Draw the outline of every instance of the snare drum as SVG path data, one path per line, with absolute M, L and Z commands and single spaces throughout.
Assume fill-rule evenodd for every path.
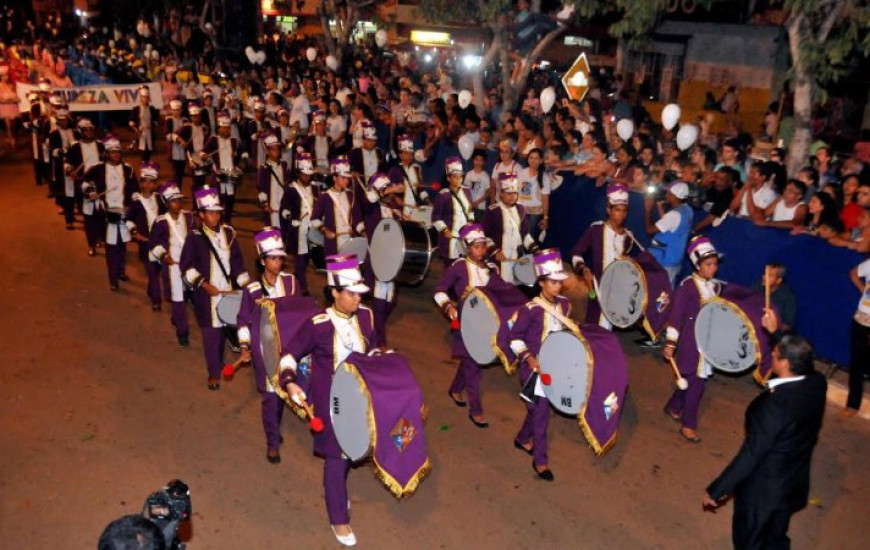
M 227 326 L 237 326 L 237 317 L 240 309 L 242 296 L 242 290 L 221 294 L 216 307 L 217 318 Z
M 395 353 L 371 356 L 353 352 L 338 368 L 333 375 L 329 399 L 329 417 L 335 437 L 344 455 L 353 461 L 359 461 L 371 455 L 380 478 L 396 496 L 412 493 L 430 468 L 426 447 L 422 410 L 424 406 L 421 391 L 405 358 Z
M 480 365 L 489 364 L 502 357 L 498 344 L 500 331 L 508 330 L 507 321 L 517 309 L 527 303 L 527 298 L 514 286 L 504 283 L 506 287 L 495 289 L 491 287 L 475 288 L 465 298 L 460 311 L 460 331 L 463 344 L 469 356 Z
M 513 276 L 515 283 L 533 287 L 538 279 L 535 272 L 532 254 L 526 254 L 513 262 L 512 269 Z
M 704 359 L 717 369 L 729 373 L 738 373 L 744 371 L 761 362 L 763 343 L 758 337 L 765 333 L 760 321 L 764 306 L 764 295 L 744 289 L 735 290 L 735 285 L 727 285 L 728 293 L 710 299 L 701 307 L 695 322 L 694 332 L 698 349 Z
M 121 224 L 125 219 L 125 210 L 122 208 L 107 208 L 105 211 L 106 218 L 106 222 L 112 224 Z
M 308 241 L 311 245 L 323 247 L 325 242 L 323 233 L 315 228 L 309 228 L 307 235 Z
M 370 258 L 372 269 L 377 280 L 386 282 L 395 280 L 400 283 L 408 285 L 416 285 L 424 280 L 428 272 L 434 248 L 427 229 L 421 223 L 388 219 L 383 219 L 376 227 L 372 235 L 370 247 Z

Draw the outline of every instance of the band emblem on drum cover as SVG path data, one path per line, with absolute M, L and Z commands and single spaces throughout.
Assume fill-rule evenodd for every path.
M 662 291 L 658 298 L 656 300 L 656 308 L 658 313 L 662 313 L 669 305 L 670 302 L 669 295 L 666 291 Z
M 604 409 L 605 418 L 609 421 L 612 415 L 616 413 L 619 409 L 620 405 L 619 404 L 618 397 L 615 392 L 611 392 L 604 401 L 603 405 Z
M 393 441 L 400 452 L 404 450 L 412 441 L 415 437 L 417 433 L 416 429 L 410 421 L 404 418 L 401 418 L 390 432 L 390 436 Z

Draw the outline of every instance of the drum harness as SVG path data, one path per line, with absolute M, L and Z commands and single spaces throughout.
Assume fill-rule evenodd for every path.
M 573 333 L 576 335 L 580 335 L 580 329 L 573 320 L 564 315 L 558 307 L 554 306 L 539 296 L 532 299 L 533 302 L 552 315 L 564 325 Z
M 209 248 L 211 253 L 219 267 L 222 274 L 234 290 L 239 288 L 235 280 L 231 278 L 228 272 L 220 258 L 211 240 L 205 232 L 207 229 L 204 228 L 202 235 Z M 219 228 L 219 232 L 223 230 L 223 228 Z

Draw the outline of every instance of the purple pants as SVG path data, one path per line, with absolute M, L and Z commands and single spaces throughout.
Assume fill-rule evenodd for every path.
M 126 243 L 120 241 L 119 235 L 117 245 L 106 244 L 105 249 L 105 255 L 109 280 L 110 284 L 116 285 L 120 277 L 125 274 L 126 254 Z
M 285 402 L 276 394 L 265 390 L 261 395 L 262 399 L 261 404 L 261 416 L 267 444 L 268 450 L 277 450 L 280 446 L 280 426 L 283 416 Z
M 219 380 L 221 377 L 221 372 L 223 364 L 223 356 L 226 338 L 223 327 L 219 328 L 207 327 L 201 327 L 204 354 L 209 378 Z
M 378 298 L 374 298 L 372 304 L 374 331 L 374 347 L 382 347 L 387 345 L 386 334 L 386 321 L 395 308 L 397 303 L 395 293 L 394 294 L 394 299 L 389 301 Z
M 544 466 L 548 465 L 547 444 L 547 433 L 549 418 L 549 401 L 544 397 L 539 397 L 537 404 L 531 403 L 524 401 L 527 409 L 527 414 L 523 424 L 515 440 L 524 445 L 531 440 L 533 443 L 533 461 L 535 465 Z
M 302 292 L 308 291 L 307 270 L 309 255 L 307 254 L 296 254 L 294 260 L 294 274 Z
M 172 301 L 171 304 L 171 321 L 176 331 L 176 335 L 181 336 L 187 336 L 189 333 L 189 327 L 187 315 L 187 304 L 183 301 L 178 302 Z
M 325 457 L 324 468 L 324 486 L 326 507 L 329 519 L 331 525 L 349 524 L 350 520 L 347 487 L 347 478 L 351 464 L 349 460 L 336 457 Z
M 480 387 L 481 369 L 472 358 L 462 357 L 459 364 L 454 378 L 449 390 L 452 393 L 459 393 L 465 391 L 466 396 L 469 406 L 469 414 L 473 416 L 478 416 L 483 414 L 482 404 L 480 398 Z
M 681 424 L 684 428 L 696 430 L 698 426 L 698 417 L 700 402 L 704 393 L 706 380 L 693 374 L 684 376 L 688 383 L 688 388 L 684 390 L 675 389 L 671 397 L 666 406 L 666 410 L 670 413 L 681 415 Z
M 138 255 L 141 262 L 143 263 L 147 277 L 147 294 L 153 304 L 159 305 L 161 301 L 160 274 L 160 264 L 152 261 L 148 258 L 148 243 L 138 242 Z
M 105 233 L 105 221 L 101 213 L 91 215 L 83 215 L 84 230 L 87 242 L 88 248 L 95 248 L 102 239 L 102 237 Z
M 223 214 L 222 219 L 223 223 L 228 225 L 232 225 L 232 218 L 234 207 L 235 199 L 235 195 L 220 194 L 220 198 L 221 204 L 223 207 Z

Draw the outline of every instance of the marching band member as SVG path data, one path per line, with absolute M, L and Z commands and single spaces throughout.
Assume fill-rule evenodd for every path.
M 255 168 L 259 168 L 265 160 L 265 149 L 262 141 L 266 136 L 272 132 L 272 126 L 266 117 L 266 106 L 260 98 L 256 98 L 253 104 L 253 118 L 248 120 L 247 131 L 246 133 L 250 140 L 250 156 L 256 160 Z
M 222 112 L 217 115 L 218 134 L 211 136 L 205 144 L 201 158 L 211 158 L 221 202 L 224 206 L 224 219 L 227 224 L 231 224 L 235 201 L 236 186 L 235 179 L 227 176 L 234 174 L 240 174 L 247 164 L 249 156 L 239 139 L 232 137 L 232 120 L 229 114 Z
M 40 101 L 40 95 L 36 92 L 29 92 L 26 97 L 30 105 L 29 111 L 22 113 L 22 122 L 26 131 L 30 133 L 31 141 L 32 156 L 34 165 L 34 173 L 36 185 L 43 185 L 45 181 L 50 176 L 45 170 L 44 160 L 42 159 L 43 149 L 41 145 L 43 141 L 47 136 L 49 131 L 47 112 L 43 111 L 42 105 Z
M 169 181 L 160 186 L 159 192 L 166 209 L 166 213 L 156 218 L 152 226 L 149 238 L 150 255 L 162 265 L 164 297 L 171 303 L 171 322 L 175 328 L 178 345 L 185 347 L 189 345 L 189 327 L 185 297 L 183 275 L 179 266 L 182 250 L 187 236 L 192 230 L 194 226 L 192 213 L 182 209 L 183 196 L 177 184 L 173 181 Z
M 313 113 L 314 132 L 303 141 L 303 149 L 310 154 L 318 171 L 325 172 L 329 169 L 330 163 L 330 159 L 334 155 L 334 151 L 332 139 L 326 133 L 326 114 L 322 111 L 318 110 Z M 352 167 L 354 161 L 352 152 L 351 157 Z
M 441 190 L 435 199 L 432 218 L 433 225 L 439 233 L 438 253 L 448 268 L 461 255 L 460 241 L 457 237 L 460 228 L 473 221 L 470 192 L 462 187 L 463 177 L 462 160 L 458 157 L 449 157 L 446 161 L 448 188 Z
M 281 141 L 272 133 L 263 140 L 266 151 L 266 160 L 259 168 L 257 173 L 258 201 L 264 213 L 264 224 L 280 228 L 280 207 L 286 187 L 290 180 L 289 167 L 281 157 Z
M 634 249 L 635 239 L 632 233 L 625 225 L 628 216 L 629 190 L 625 185 L 618 184 L 607 187 L 607 220 L 593 222 L 577 242 L 571 252 L 572 263 L 575 270 L 586 282 L 590 289 L 595 287 L 595 281 L 600 280 L 604 271 L 613 261 L 630 254 Z M 613 328 L 602 312 L 598 297 L 587 300 L 586 322 L 596 324 L 608 330 Z M 586 263 L 584 256 L 588 256 L 590 261 Z
M 297 131 L 289 124 L 290 112 L 283 108 L 278 110 L 278 124 L 274 126 L 274 132 L 281 144 L 281 157 L 289 167 L 293 165 L 293 151 L 294 147 L 290 144 L 296 140 Z
M 147 294 L 151 300 L 152 311 L 161 311 L 160 272 L 159 265 L 151 260 L 149 246 L 151 229 L 156 219 L 163 211 L 163 207 L 158 200 L 155 190 L 159 169 L 157 163 L 145 162 L 140 166 L 139 192 L 127 209 L 126 214 L 126 224 L 133 238 L 138 244 L 138 254 L 147 274 Z
M 177 134 L 185 145 L 183 149 L 194 174 L 193 185 L 194 191 L 205 185 L 208 169 L 206 165 L 210 163 L 210 157 L 202 155 L 205 145 L 210 136 L 208 127 L 202 121 L 202 108 L 197 104 L 193 104 L 188 107 L 191 118 L 190 123 L 183 126 Z
M 222 208 L 219 201 L 219 196 L 216 189 L 207 186 L 195 191 L 195 198 L 202 223 L 201 229 L 193 229 L 187 236 L 181 253 L 180 268 L 186 283 L 193 288 L 196 317 L 202 333 L 203 347 L 208 373 L 207 386 L 209 390 L 219 390 L 224 347 L 227 336 L 224 325 L 217 316 L 216 308 L 221 295 L 248 284 L 249 278 L 235 230 L 230 226 L 221 223 Z
M 304 295 L 308 295 L 307 270 L 309 254 L 308 232 L 311 225 L 311 219 L 317 195 L 314 188 L 311 184 L 314 168 L 310 156 L 306 153 L 298 153 L 296 157 L 296 164 L 295 177 L 290 185 L 285 190 L 280 206 L 282 231 L 290 253 L 294 255 L 294 273 Z
M 130 232 L 123 219 L 126 209 L 130 204 L 138 190 L 138 183 L 132 167 L 128 164 L 122 162 L 122 151 L 120 141 L 113 136 L 108 136 L 104 141 L 106 160 L 90 169 L 85 176 L 85 182 L 82 187 L 84 195 L 92 202 L 100 201 L 104 206 L 102 215 L 105 215 L 106 229 L 105 240 L 106 261 L 111 292 L 120 288 L 118 282 L 129 280 L 125 272 L 126 256 L 126 243 L 131 240 Z
M 332 161 L 331 169 L 334 183 L 332 188 L 319 195 L 314 205 L 314 210 L 311 216 L 311 227 L 322 232 L 324 236 L 324 248 L 327 255 L 337 254 L 343 244 L 355 234 L 361 234 L 364 230 L 360 203 L 356 200 L 353 192 L 348 189 L 352 176 L 350 165 L 346 157 L 340 156 Z
M 300 329 L 296 338 L 286 344 L 281 354 L 279 382 L 295 403 L 307 401 L 322 418 L 324 429 L 314 435 L 314 453 L 325 458 L 324 469 L 325 502 L 331 527 L 339 543 L 346 546 L 355 546 L 356 538 L 350 526 L 349 505 L 346 480 L 352 462 L 344 457 L 335 436 L 329 413 L 329 397 L 334 372 L 351 352 L 365 353 L 369 351 L 374 329 L 372 311 L 360 305 L 362 295 L 369 291 L 359 271 L 359 262 L 355 255 L 329 255 L 327 259 L 327 279 L 329 295 L 333 303 L 324 313 L 314 316 Z M 310 373 L 307 378 L 307 386 L 303 389 L 297 376 L 297 366 L 302 358 L 311 354 Z
M 538 248 L 537 244 L 530 234 L 529 220 L 522 205 L 517 204 L 519 189 L 516 175 L 503 173 L 499 175 L 500 183 L 500 202 L 491 205 L 484 216 L 483 225 L 485 233 L 492 243 L 492 248 L 489 252 L 491 257 L 500 263 L 502 277 L 505 281 L 515 284 L 513 273 L 513 264 L 523 253 L 524 249 L 533 251 Z
M 369 121 L 363 121 L 362 133 L 363 137 L 362 146 L 351 150 L 348 157 L 353 175 L 360 184 L 359 186 L 354 188 L 354 195 L 360 199 L 365 195 L 366 190 L 363 182 L 368 182 L 372 175 L 377 172 L 382 172 L 386 171 L 386 166 L 383 152 L 377 148 L 377 128 Z
M 683 280 L 674 292 L 666 332 L 667 341 L 663 351 L 665 360 L 675 359 L 679 370 L 688 383 L 688 388 L 684 390 L 676 389 L 665 407 L 665 413 L 681 425 L 679 432 L 688 442 L 697 443 L 702 440 L 697 432 L 699 405 L 704 392 L 706 380 L 712 373 L 712 366 L 700 355 L 695 340 L 695 320 L 703 303 L 707 300 L 720 294 L 724 283 L 714 278 L 718 269 L 719 254 L 707 237 L 696 237 L 689 244 L 687 251 L 695 270 L 693 274 Z
M 363 210 L 365 221 L 366 233 L 371 245 L 371 238 L 377 225 L 384 219 L 402 219 L 401 205 L 396 199 L 403 194 L 403 183 L 393 183 L 385 173 L 375 173 L 369 181 L 367 197 Z M 385 348 L 387 344 L 386 339 L 386 320 L 395 308 L 397 301 L 397 290 L 395 282 L 377 280 L 369 264 L 367 262 L 364 269 L 368 284 L 373 286 L 373 297 L 372 308 L 374 316 L 375 336 L 374 347 Z
M 72 230 L 74 219 L 75 187 L 74 180 L 65 170 L 68 150 L 76 140 L 73 130 L 70 126 L 69 110 L 65 109 L 59 109 L 56 114 L 57 118 L 57 128 L 50 132 L 48 137 L 52 170 L 52 177 L 55 199 L 64 215 L 67 230 Z
M 256 302 L 263 298 L 275 298 L 300 295 L 295 276 L 282 271 L 286 254 L 280 230 L 275 227 L 267 227 L 253 237 L 256 246 L 262 271 L 261 280 L 248 283 L 243 289 L 242 300 L 237 321 L 242 361 L 253 361 L 258 391 L 261 393 L 261 416 L 267 444 L 267 460 L 271 463 L 281 463 L 279 448 L 281 443 L 280 426 L 284 409 L 284 402 L 275 392 L 275 388 L 267 377 L 262 355 L 258 343 L 253 341 L 251 327 L 255 325 L 259 326 L 262 309 Z
M 417 207 L 430 203 L 428 191 L 420 189 L 423 182 L 422 171 L 420 165 L 414 161 L 414 147 L 413 138 L 408 135 L 400 135 L 398 138 L 399 164 L 391 168 L 388 174 L 394 184 L 404 183 L 404 212 L 405 216 L 411 216 Z
M 217 131 L 217 124 L 216 117 L 217 113 L 214 104 L 214 95 L 212 91 L 207 88 L 203 93 L 201 112 L 204 124 L 209 129 L 209 135 L 215 135 Z
M 144 85 L 139 88 L 139 104 L 131 109 L 129 125 L 136 133 L 135 143 L 138 150 L 142 151 L 142 159 L 144 163 L 150 161 L 154 147 L 154 128 L 159 122 L 159 112 L 150 102 L 150 91 L 148 87 Z
M 180 187 L 182 186 L 186 163 L 185 152 L 186 145 L 183 139 L 179 135 L 185 125 L 185 121 L 182 116 L 182 103 L 180 99 L 173 99 L 169 102 L 170 114 L 165 119 L 164 131 L 169 148 L 168 155 L 173 167 L 173 179 Z
M 95 140 L 95 129 L 92 122 L 87 118 L 81 118 L 77 124 L 79 131 L 79 140 L 68 148 L 65 170 L 68 177 L 73 177 L 76 193 L 84 189 L 83 183 L 86 175 L 92 168 L 100 163 L 105 151 L 104 144 Z M 84 231 L 88 248 L 88 256 L 95 257 L 96 249 L 104 234 L 105 219 L 102 215 L 102 200 L 98 198 L 95 202 L 84 196 L 82 204 Z
M 546 337 L 552 332 L 563 330 L 565 326 L 555 313 L 561 313 L 562 318 L 569 318 L 571 308 L 569 300 L 560 294 L 563 283 L 569 276 L 564 272 L 559 250 L 547 249 L 534 254 L 534 267 L 541 290 L 540 296 L 518 310 L 515 315 L 509 338 L 510 346 L 517 358 L 520 366 L 520 380 L 523 386 L 532 382 L 533 373 L 539 373 L 541 368 L 537 356 Z M 526 397 L 524 391 L 523 397 L 526 401 L 527 414 L 524 422 L 514 441 L 515 447 L 533 456 L 533 468 L 540 479 L 554 481 L 554 475 L 548 467 L 547 446 L 547 431 L 549 416 L 549 402 L 545 396 Z
M 481 225 L 476 223 L 467 223 L 456 234 L 467 246 L 467 257 L 456 259 L 444 273 L 435 288 L 434 301 L 451 321 L 456 321 L 464 298 L 473 288 L 484 287 L 494 278 L 500 279 L 496 265 L 485 260 L 487 248 L 487 239 Z M 448 394 L 458 407 L 470 406 L 469 419 L 478 427 L 486 429 L 489 425 L 484 417 L 479 392 L 481 368 L 469 355 L 463 343 L 458 330 L 452 330 L 452 354 L 461 358 Z M 461 399 L 463 390 L 466 394 L 468 403 Z

